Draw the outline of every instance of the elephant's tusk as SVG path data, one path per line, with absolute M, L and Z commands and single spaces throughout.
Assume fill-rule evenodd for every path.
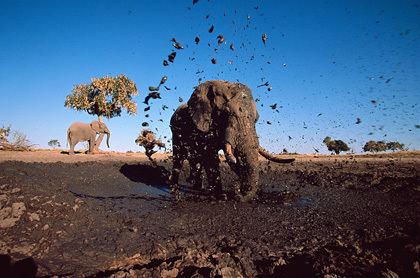
M 237 163 L 237 159 L 236 158 L 233 154 L 232 149 L 232 147 L 230 143 L 226 143 L 225 146 L 225 156 L 228 163 L 231 163 L 235 164 Z

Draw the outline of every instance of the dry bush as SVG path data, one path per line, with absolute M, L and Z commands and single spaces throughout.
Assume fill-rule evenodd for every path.
M 30 142 L 25 134 L 19 131 L 13 131 L 13 134 L 11 131 L 11 127 L 10 126 L 6 128 L 5 127 L 1 128 L 0 129 L 0 150 L 19 151 L 27 151 L 31 149 L 34 145 Z M 10 137 L 11 132 L 12 133 L 12 134 Z
M 135 141 L 135 143 L 139 145 L 140 146 L 145 148 L 145 153 L 149 160 L 154 163 L 156 162 L 152 159 L 152 155 L 158 151 L 154 150 L 155 147 L 161 148 L 165 148 L 165 144 L 160 140 L 156 139 L 156 135 L 151 131 L 146 129 L 143 129 Z

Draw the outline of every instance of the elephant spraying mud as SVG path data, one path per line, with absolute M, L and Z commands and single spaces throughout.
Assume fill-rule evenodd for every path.
M 205 170 L 211 191 L 216 195 L 222 194 L 222 188 L 219 169 L 219 150 L 223 150 L 229 165 L 239 178 L 240 184 L 240 199 L 244 201 L 253 199 L 257 193 L 259 177 L 258 156 L 260 154 L 267 159 L 279 163 L 291 163 L 295 159 L 282 159 L 275 157 L 260 147 L 255 126 L 259 116 L 256 109 L 256 104 L 252 96 L 251 90 L 244 84 L 215 80 L 200 84 L 195 90 L 187 103 L 180 106 L 173 115 L 170 123 L 172 132 L 173 148 L 173 168 L 171 176 L 171 187 L 176 194 L 179 189 L 178 181 L 183 161 L 189 160 L 193 182 L 200 187 L 201 179 L 200 180 L 201 168 Z
M 88 153 L 94 154 L 95 144 L 97 143 L 96 136 L 98 134 L 107 134 L 107 140 L 106 142 L 109 149 L 109 144 L 110 132 L 106 125 L 102 122 L 97 121 L 93 121 L 88 124 L 79 122 L 75 122 L 68 127 L 67 136 L 67 140 L 70 147 L 69 154 L 74 154 L 74 148 L 77 143 L 85 141 L 89 141 L 89 149 Z

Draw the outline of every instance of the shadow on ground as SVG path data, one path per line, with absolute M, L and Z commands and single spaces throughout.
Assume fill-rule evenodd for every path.
M 0 271 L 1 277 L 17 277 L 24 278 L 35 277 L 38 269 L 37 265 L 32 257 L 29 257 L 12 263 L 12 258 L 8 255 L 0 255 Z
M 120 171 L 122 174 L 132 181 L 136 182 L 140 182 L 152 186 L 156 186 L 160 187 L 165 186 L 169 186 L 169 177 L 170 173 L 165 167 L 161 166 L 154 166 L 150 165 L 138 164 L 128 165 L 130 164 L 125 164 L 121 166 Z
M 82 153 L 86 154 L 88 152 L 84 151 L 85 152 L 78 151 L 73 152 L 76 154 L 82 154 Z M 69 155 L 69 151 L 61 151 L 60 154 L 64 154 Z

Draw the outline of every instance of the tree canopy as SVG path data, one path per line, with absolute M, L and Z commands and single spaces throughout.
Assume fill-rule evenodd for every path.
M 333 151 L 337 154 L 338 154 L 343 151 L 349 151 L 350 149 L 346 143 L 344 141 L 340 140 L 332 140 L 331 137 L 328 136 L 324 138 L 323 142 L 327 147 L 329 151 Z
M 49 146 L 54 148 L 57 147 L 61 147 L 61 146 L 60 142 L 56 139 L 51 139 L 48 143 Z
M 92 78 L 92 82 L 89 84 L 81 84 L 75 85 L 70 94 L 66 98 L 64 106 L 70 108 L 80 111 L 83 110 L 88 112 L 89 114 L 96 115 L 99 117 L 104 116 L 108 118 L 112 118 L 116 116 L 120 116 L 122 109 L 126 110 L 128 114 L 136 114 L 137 110 L 137 106 L 132 98 L 138 94 L 138 93 L 135 83 L 124 75 L 119 75 L 116 77 L 110 77 Z
M 390 150 L 394 151 L 399 150 L 404 150 L 405 146 L 401 143 L 396 141 L 395 142 L 391 142 L 379 141 L 370 140 L 364 145 L 363 150 L 363 151 L 368 152 L 380 152 Z

